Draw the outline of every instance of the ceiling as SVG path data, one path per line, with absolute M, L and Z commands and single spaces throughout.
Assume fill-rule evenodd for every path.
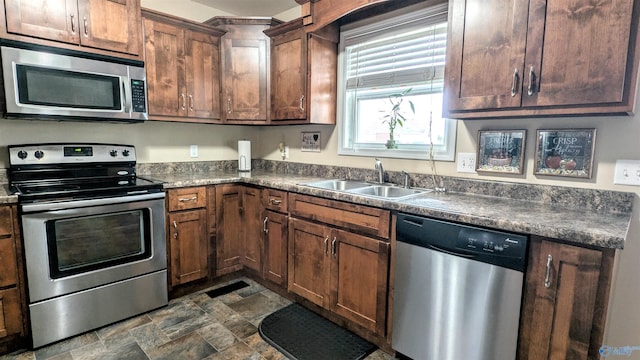
M 237 16 L 272 16 L 293 8 L 300 6 L 293 0 L 192 0 L 198 3 L 218 9 Z

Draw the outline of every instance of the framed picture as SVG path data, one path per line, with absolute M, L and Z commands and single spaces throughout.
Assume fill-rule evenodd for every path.
M 479 145 L 476 171 L 481 172 L 492 172 L 518 174 L 523 174 L 523 167 L 524 149 L 526 137 L 526 130 L 491 130 L 489 131 L 479 131 L 478 140 Z
M 592 174 L 593 158 L 595 143 L 596 129 L 554 129 L 550 130 L 537 130 L 537 139 L 534 174 L 586 178 L 591 178 Z

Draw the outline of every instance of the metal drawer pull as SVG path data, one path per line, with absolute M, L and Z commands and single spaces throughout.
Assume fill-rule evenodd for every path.
M 329 236 L 327 235 L 324 241 L 325 253 L 325 255 L 328 255 L 328 244 Z
M 228 98 L 227 103 L 227 113 L 230 114 L 232 113 L 231 108 L 231 98 Z
M 518 91 L 517 92 L 517 88 L 519 83 L 519 75 L 517 67 L 516 69 L 515 67 L 512 80 L 511 95 L 513 97 L 515 97 Z
M 197 196 L 194 196 L 190 198 L 179 198 L 179 202 L 180 202 L 196 201 L 197 200 Z
M 74 14 L 70 14 L 71 22 L 71 32 L 75 34 L 75 25 Z
M 263 222 L 263 232 L 266 234 L 268 234 L 268 230 L 267 225 L 268 221 L 268 217 L 265 217 L 264 221 Z
M 336 254 L 336 243 L 337 239 L 335 236 L 332 241 L 331 248 L 332 246 L 332 254 L 335 258 Z
M 303 95 L 301 95 L 299 102 L 299 107 L 301 111 L 305 111 L 304 106 L 304 100 L 305 96 Z
M 87 18 L 85 15 L 83 19 L 84 21 L 84 33 L 85 37 L 88 37 L 88 23 Z
M 278 199 L 271 198 L 270 201 L 271 204 L 276 205 L 280 205 L 282 202 L 282 200 L 278 200 Z
M 548 288 L 551 286 L 551 278 L 550 280 L 551 272 L 551 267 L 553 259 L 551 254 L 548 254 L 546 266 L 545 278 L 544 285 L 547 289 Z
M 193 112 L 194 110 L 193 100 L 193 96 L 190 94 L 188 95 L 189 99 L 189 110 Z
M 185 94 L 183 93 L 180 95 L 182 103 L 181 104 L 181 110 L 185 110 L 186 108 L 186 101 Z
M 534 67 L 532 66 L 530 67 L 529 76 L 529 84 L 527 89 L 527 93 L 530 97 L 531 96 L 534 94 L 535 82 L 535 78 Z

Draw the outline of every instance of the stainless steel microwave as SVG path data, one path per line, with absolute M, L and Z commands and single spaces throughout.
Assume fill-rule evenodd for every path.
M 0 46 L 4 85 L 4 117 L 24 117 L 28 118 L 123 121 L 134 122 L 147 120 L 146 77 L 143 62 L 124 60 L 108 57 L 95 57 L 88 54 L 47 48 L 29 49 L 7 46 Z

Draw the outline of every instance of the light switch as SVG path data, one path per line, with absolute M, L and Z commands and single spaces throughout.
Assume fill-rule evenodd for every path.
M 614 184 L 625 185 L 629 185 L 640 186 L 640 160 L 617 160 L 614 175 Z

